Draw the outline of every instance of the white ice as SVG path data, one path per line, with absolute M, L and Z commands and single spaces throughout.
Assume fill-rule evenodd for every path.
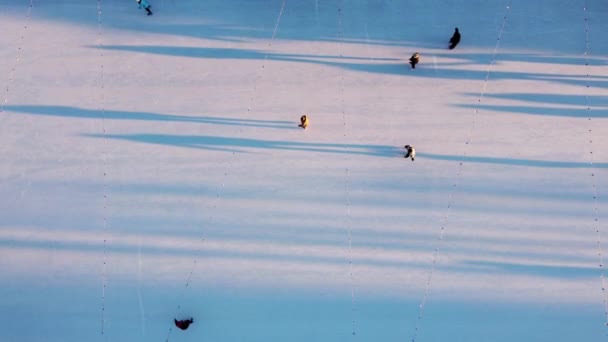
M 608 254 L 608 72 L 608 2 L 601 0 L 392 1 L 388 0 L 151 0 L 154 16 L 146 16 L 134 1 L 0 0 L 0 341 L 606 341 L 608 334 L 603 262 Z M 186 331 L 176 330 L 172 319 L 193 316 L 195 323 Z M 447 50 L 447 42 L 456 26 L 464 37 L 457 49 Z M 416 146 L 416 161 L 403 158 L 405 144 Z M 406 60 L 417 50 L 421 63 L 412 71 Z M 306 131 L 297 127 L 302 113 L 312 122 Z

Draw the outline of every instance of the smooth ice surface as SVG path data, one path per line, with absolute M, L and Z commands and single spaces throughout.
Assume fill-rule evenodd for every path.
M 134 1 L 0 0 L 0 341 L 22 341 L 606 341 L 608 334 L 602 262 L 608 252 L 608 179 L 608 2 L 601 0 L 469 0 L 465 1 L 313 0 L 151 0 L 154 16 L 146 16 Z M 174 329 L 172 319 L 191 316 L 196 320 L 187 332 Z M 455 26 L 460 28 L 463 40 L 454 51 L 446 48 Z M 417 147 L 415 162 L 402 158 L 405 143 Z M 416 50 L 422 57 L 415 71 L 406 62 Z M 296 127 L 302 113 L 312 120 L 307 131 Z

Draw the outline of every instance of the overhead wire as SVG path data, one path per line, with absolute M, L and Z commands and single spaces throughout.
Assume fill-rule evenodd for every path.
M 345 199 L 346 203 L 345 207 L 345 224 L 347 229 L 348 239 L 348 270 L 350 287 L 351 307 L 351 333 L 353 337 L 356 335 L 356 305 L 355 284 L 353 258 L 353 239 L 351 219 L 351 205 L 350 190 L 351 186 L 349 172 L 349 166 L 350 158 L 348 154 L 344 155 L 345 166 L 344 179 Z M 340 89 L 341 109 L 343 124 L 343 137 L 346 142 L 348 136 L 348 128 L 346 110 L 346 106 L 344 96 L 344 70 L 342 70 L 340 76 Z M 339 57 L 343 59 L 343 53 L 342 55 L 344 34 L 343 27 L 343 10 L 344 2 L 341 0 L 338 9 L 338 27 Z
M 105 334 L 106 306 L 106 294 L 108 282 L 107 277 L 107 253 L 108 235 L 107 231 L 108 227 L 108 216 L 107 218 L 109 192 L 108 192 L 107 169 L 107 132 L 105 122 L 106 115 L 105 110 L 106 99 L 105 96 L 105 83 L 103 43 L 102 16 L 102 0 L 97 0 L 97 49 L 99 53 L 98 57 L 100 62 L 99 69 L 100 105 L 99 110 L 101 113 L 101 127 L 103 140 L 102 145 L 101 157 L 102 161 L 102 188 L 103 197 L 102 220 L 102 235 L 103 239 L 102 262 L 102 287 L 101 310 L 101 335 Z
M 588 1 L 584 0 L 584 15 L 585 43 L 584 59 L 585 61 L 586 76 L 585 81 L 586 81 L 585 88 L 586 92 L 585 96 L 588 121 L 589 155 L 589 163 L 591 171 L 590 175 L 591 179 L 593 203 L 593 226 L 596 232 L 596 245 L 599 263 L 598 266 L 600 273 L 601 289 L 604 311 L 605 324 L 608 326 L 608 296 L 606 288 L 606 283 L 604 259 L 602 244 L 602 236 L 599 221 L 598 197 L 597 180 L 596 174 L 597 170 L 594 163 L 595 158 L 593 153 L 594 149 L 593 140 L 593 127 L 589 92 L 590 86 L 590 69 L 589 65 L 590 47 L 589 33 L 590 29 L 589 23 L 590 19 L 588 8 Z

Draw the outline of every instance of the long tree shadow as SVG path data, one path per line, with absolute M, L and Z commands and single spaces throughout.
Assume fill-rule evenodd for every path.
M 363 155 L 381 157 L 397 157 L 403 154 L 402 149 L 394 146 L 385 145 L 322 143 L 315 143 L 256 139 L 198 135 L 134 134 L 116 135 L 86 134 L 85 137 L 123 140 L 144 143 L 171 146 L 241 153 L 253 153 L 257 149 L 267 149 L 312 152 Z M 593 164 L 581 162 L 551 161 L 524 159 L 446 155 L 418 152 L 416 157 L 438 160 L 460 162 L 481 163 L 516 166 L 548 168 L 608 168 L 608 163 L 599 162 Z
M 452 161 L 466 163 L 476 163 L 493 164 L 515 166 L 546 168 L 608 168 L 608 163 L 602 162 L 593 163 L 558 161 L 547 161 L 541 160 L 521 159 L 471 156 L 451 155 L 444 155 L 418 152 L 416 156 L 421 158 L 425 158 L 437 160 Z
M 601 57 L 552 55 L 547 54 L 525 53 L 499 53 L 495 55 L 491 53 L 435 53 L 434 56 L 442 58 L 457 59 L 461 60 L 460 64 L 480 64 L 484 65 L 488 64 L 495 58 L 496 63 L 499 64 L 502 62 L 520 62 L 546 64 L 575 65 L 585 66 L 587 64 L 591 66 L 603 66 L 608 65 L 608 58 Z
M 115 30 L 180 37 L 187 37 L 224 42 L 240 42 L 258 39 L 270 39 L 273 35 L 274 25 L 281 6 L 281 1 L 250 1 L 236 2 L 224 1 L 220 3 L 180 1 L 157 1 L 154 5 L 158 20 L 150 20 L 141 14 L 136 4 L 123 1 L 114 1 L 104 4 L 105 23 Z M 403 16 L 407 4 L 397 2 L 380 6 L 366 2 L 367 6 L 360 8 L 366 25 L 353 25 L 347 30 L 341 30 L 336 17 L 340 2 L 333 1 L 296 1 L 287 4 L 285 14 L 275 39 L 298 41 L 335 41 L 386 45 L 400 45 L 405 41 L 413 41 L 412 45 L 419 46 L 428 44 L 428 40 L 421 39 L 415 30 L 401 30 L 403 23 Z M 62 21 L 91 27 L 96 22 L 85 15 L 74 15 L 73 11 L 56 10 L 59 6 L 38 7 L 37 14 L 47 20 Z M 444 11 L 432 11 L 433 16 L 447 18 L 451 15 Z M 19 11 L 23 10 L 24 5 L 6 4 Z M 443 36 L 441 43 L 445 44 L 448 37 Z M 87 14 L 94 6 L 90 8 L 83 7 Z
M 581 118 L 603 118 L 608 117 L 608 97 L 604 96 L 563 95 L 559 94 L 526 93 L 507 93 L 503 94 L 485 94 L 484 96 L 490 98 L 502 99 L 525 102 L 539 103 L 553 105 L 561 105 L 562 107 L 548 107 L 515 105 L 497 105 L 475 104 L 456 104 L 455 106 L 464 108 L 479 109 L 491 111 L 517 113 L 546 116 L 572 117 Z M 478 94 L 466 93 L 465 96 L 478 97 Z M 563 107 L 564 105 L 568 105 L 570 107 Z
M 256 59 L 260 60 L 269 59 L 284 61 L 306 61 L 309 59 L 324 59 L 347 60 L 384 61 L 398 61 L 401 59 L 391 58 L 379 58 L 336 55 L 318 55 L 269 53 L 269 52 L 258 50 L 227 48 L 187 47 L 185 46 L 148 46 L 108 45 L 103 47 L 105 50 L 112 50 L 147 53 L 172 56 L 225 59 Z M 95 46 L 88 46 L 91 48 L 100 48 Z
M 121 120 L 139 120 L 150 121 L 173 122 L 183 122 L 222 125 L 271 128 L 286 129 L 297 129 L 295 122 L 285 121 L 233 118 L 201 116 L 192 116 L 161 114 L 153 113 L 103 110 L 94 110 L 74 107 L 60 106 L 5 106 L 3 110 L 32 115 L 53 116 L 60 117 L 77 118 Z
M 295 262 L 317 264 L 346 264 L 347 256 L 342 253 L 336 253 L 335 249 L 341 245 L 342 241 L 338 240 L 328 243 L 314 243 L 294 244 L 292 240 L 238 239 L 213 237 L 209 239 L 215 243 L 205 248 L 187 244 L 192 239 L 182 234 L 176 237 L 173 231 L 166 234 L 145 234 L 145 238 L 138 242 L 133 233 L 114 232 L 116 238 L 121 233 L 126 239 L 115 238 L 113 244 L 107 246 L 108 252 L 126 254 L 142 252 L 151 255 L 167 255 L 187 257 L 194 256 L 213 259 L 271 261 L 278 263 L 286 263 Z M 493 262 L 471 259 L 443 265 L 443 269 L 473 274 L 480 273 L 522 274 L 551 278 L 576 278 L 592 276 L 597 271 L 591 267 L 551 266 L 539 264 L 527 265 L 514 262 Z M 74 232 L 70 239 L 62 238 L 71 231 L 55 231 L 58 237 L 50 237 L 44 232 L 29 231 L 28 237 L 8 231 L 0 235 L 0 247 L 9 246 L 14 249 L 27 249 L 76 251 L 86 253 L 95 253 L 95 246 L 103 246 L 103 241 L 96 238 L 95 233 Z M 427 264 L 402 258 L 398 259 L 391 256 L 378 255 L 359 255 L 355 259 L 358 264 L 381 268 L 427 269 Z M 385 248 L 381 250 L 393 253 L 403 252 L 405 257 L 410 253 L 418 253 L 430 250 L 432 238 L 426 238 L 409 242 L 404 240 L 404 245 Z M 357 248 L 374 248 L 379 246 L 364 243 L 353 246 Z M 467 248 L 457 249 L 463 253 L 470 252 Z M 306 252 L 293 253 L 298 250 Z M 244 245 L 249 248 L 239 248 Z
M 134 52 L 170 56 L 211 59 L 258 60 L 268 60 L 286 62 L 315 64 L 320 65 L 344 68 L 352 70 L 383 74 L 403 74 L 406 69 L 404 60 L 396 58 L 370 57 L 349 56 L 339 55 L 286 54 L 282 53 L 273 53 L 261 50 L 225 48 L 190 47 L 178 46 L 146 46 L 116 45 L 107 45 L 102 48 L 108 50 Z M 90 46 L 90 48 L 99 48 L 94 46 Z
M 495 70 L 491 72 L 491 80 L 520 80 L 535 81 L 559 83 L 569 85 L 586 87 L 603 88 L 608 87 L 608 77 L 578 74 L 533 73 L 512 71 L 499 71 Z M 442 67 L 451 63 L 438 63 L 436 70 L 425 70 L 423 66 L 418 66 L 416 70 L 425 71 L 415 73 L 415 77 L 435 77 L 451 79 L 483 80 L 487 75 L 487 71 L 483 70 L 469 70 Z M 488 63 L 478 65 L 487 65 Z
M 583 105 L 585 106 L 590 105 L 596 107 L 608 107 L 608 96 L 592 95 L 587 96 L 583 95 L 552 94 L 536 93 L 505 93 L 493 94 L 485 93 L 484 97 L 489 98 L 504 99 L 509 100 L 542 103 L 564 105 Z M 480 94 L 466 93 L 464 95 L 477 98 Z
M 483 267 L 488 273 L 515 274 L 539 276 L 551 278 L 590 278 L 598 273 L 598 269 L 591 267 L 579 267 L 559 265 L 554 266 L 550 265 L 545 265 L 533 264 L 531 265 L 505 262 L 470 260 L 462 263 L 466 265 Z
M 608 109 L 589 108 L 567 108 L 563 107 L 559 108 L 551 107 L 524 106 L 506 105 L 499 105 L 459 104 L 458 107 L 501 112 L 517 113 L 546 116 L 571 117 L 582 118 L 608 118 Z
M 403 59 L 395 58 L 370 57 L 327 55 L 293 54 L 272 53 L 268 51 L 245 49 L 172 46 L 110 45 L 102 47 L 107 50 L 133 52 L 170 56 L 211 59 L 230 59 L 269 60 L 286 62 L 314 64 L 342 68 L 348 70 L 377 74 L 406 75 L 413 77 L 476 80 L 483 80 L 488 72 L 484 69 L 475 70 L 454 68 L 448 66 L 472 63 L 480 66 L 484 66 L 490 63 L 491 55 L 483 55 L 470 61 L 462 56 L 468 56 L 473 54 L 450 55 L 446 54 L 430 54 L 434 56 L 443 56 L 453 58 L 464 58 L 465 62 L 437 62 L 433 68 L 427 67 L 423 64 L 418 66 L 415 73 L 409 72 L 409 67 L 406 62 L 406 55 Z M 588 75 L 569 75 L 550 73 L 536 73 L 505 71 L 492 71 L 492 79 L 512 79 L 562 83 L 571 85 L 597 87 L 608 87 L 608 77 Z M 89 47 L 98 49 L 97 45 Z
M 362 155 L 384 157 L 394 157 L 399 156 L 402 151 L 394 146 L 381 145 L 348 144 L 326 143 L 315 143 L 254 139 L 199 135 L 195 136 L 189 135 L 138 134 L 126 135 L 109 135 L 87 134 L 86 137 L 124 140 L 144 143 L 153 144 L 230 152 L 251 153 L 258 149 L 266 150 L 270 149 L 328 153 Z

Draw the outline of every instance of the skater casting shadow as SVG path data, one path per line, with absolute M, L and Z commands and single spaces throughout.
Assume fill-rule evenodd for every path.
M 291 54 L 272 53 L 261 50 L 222 48 L 188 47 L 180 46 L 145 46 L 123 45 L 109 45 L 102 48 L 109 50 L 144 53 L 160 55 L 210 59 L 232 59 L 267 60 L 298 63 L 314 64 L 373 74 L 406 75 L 413 77 L 474 80 L 484 79 L 487 75 L 485 68 L 491 61 L 491 55 L 462 54 L 458 55 L 433 54 L 431 56 L 461 59 L 463 61 L 449 62 L 439 62 L 435 68 L 421 62 L 420 71 L 415 73 L 410 73 L 406 54 L 401 58 L 376 58 L 353 56 L 327 55 Z M 493 70 L 492 79 L 512 79 L 562 83 L 572 85 L 598 87 L 608 87 L 608 77 L 600 76 L 573 75 L 508 71 L 499 71 Z M 484 66 L 483 70 L 458 69 L 469 64 Z M 89 48 L 100 49 L 97 45 Z
M 238 138 L 214 136 L 204 136 L 149 134 L 115 135 L 109 135 L 87 134 L 86 137 L 111 139 L 124 140 L 152 144 L 192 148 L 210 150 L 243 153 L 254 153 L 258 150 L 264 150 L 268 149 L 297 151 L 360 155 L 383 157 L 398 157 L 402 155 L 402 151 L 398 147 L 385 145 L 342 144 L 332 143 L 313 143 L 301 142 L 268 140 L 244 138 Z
M 217 117 L 172 115 L 141 112 L 115 111 L 110 110 L 100 111 L 74 107 L 58 106 L 5 106 L 3 110 L 33 115 L 52 116 L 61 117 L 117 120 L 137 120 L 150 121 L 173 122 L 184 122 L 206 124 L 238 126 L 271 128 L 286 129 L 297 129 L 292 121 L 282 121 L 251 119 Z
M 608 163 L 600 162 L 591 164 L 584 162 L 551 161 L 536 160 L 528 159 L 503 158 L 491 157 L 480 157 L 456 155 L 444 155 L 428 153 L 418 153 L 417 156 L 422 158 L 429 159 L 467 163 L 478 163 L 493 164 L 513 166 L 533 167 L 542 168 L 608 168 Z

